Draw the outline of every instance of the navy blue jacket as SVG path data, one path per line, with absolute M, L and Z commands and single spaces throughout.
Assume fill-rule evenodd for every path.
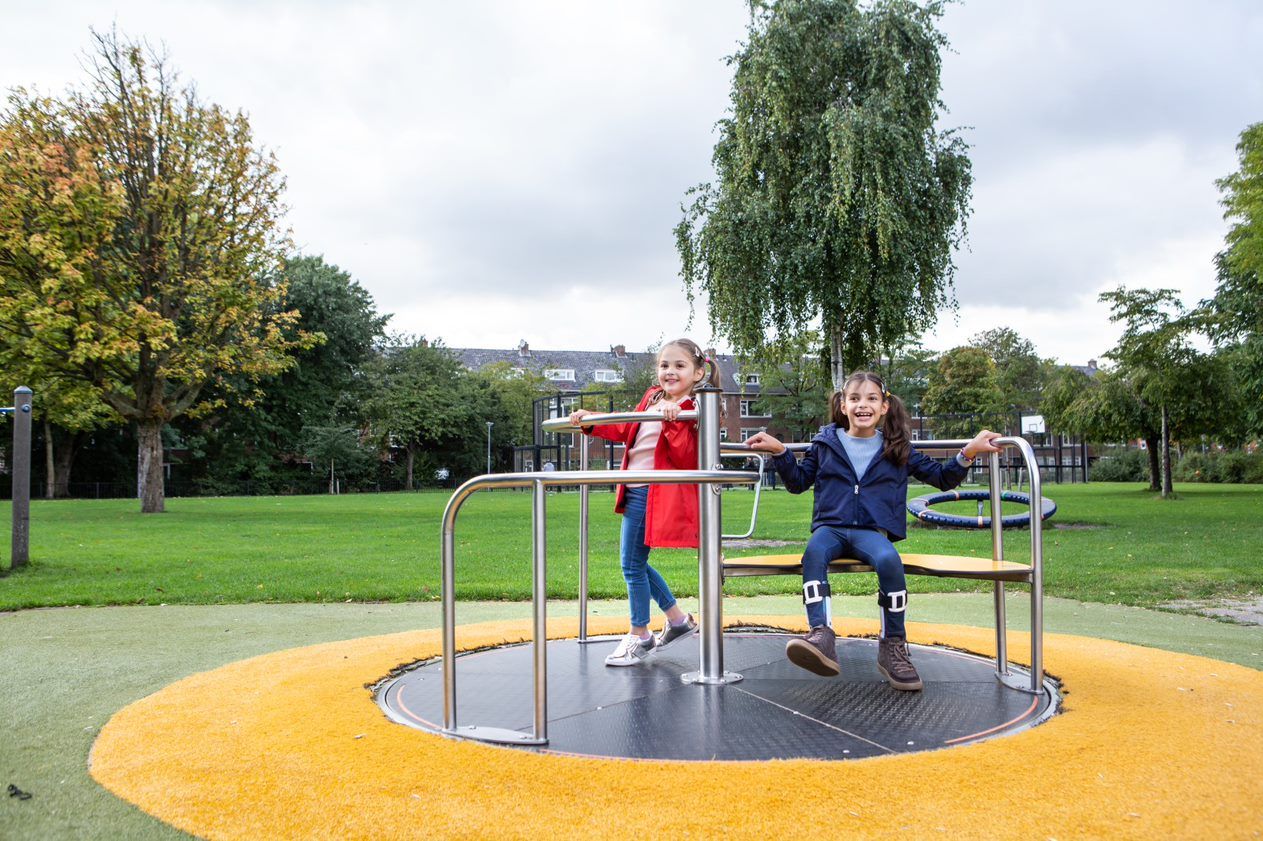
M 961 484 L 969 469 L 954 458 L 944 464 L 911 449 L 907 464 L 901 467 L 878 454 L 869 465 L 861 480 L 857 480 L 855 469 L 838 437 L 839 432 L 834 423 L 823 427 L 812 439 L 810 449 L 800 463 L 789 450 L 773 458 L 772 463 L 791 493 L 800 494 L 815 484 L 812 532 L 821 526 L 882 528 L 893 542 L 906 538 L 906 500 L 909 474 L 941 490 L 949 490 Z

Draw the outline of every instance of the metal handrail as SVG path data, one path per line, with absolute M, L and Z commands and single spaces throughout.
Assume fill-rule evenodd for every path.
M 641 412 L 595 413 L 584 417 L 579 425 L 571 424 L 568 416 L 546 420 L 541 423 L 541 431 L 556 433 L 580 433 L 583 427 L 621 423 L 661 422 L 665 420 L 661 413 L 642 411 Z M 700 417 L 697 410 L 683 410 L 678 415 L 676 421 L 696 421 Z
M 724 453 L 721 445 L 721 458 L 742 457 L 755 457 L 758 461 L 758 472 L 760 479 L 753 485 L 755 494 L 753 502 L 749 526 L 745 532 L 740 534 L 725 534 L 721 535 L 721 540 L 742 540 L 752 537 L 757 527 L 757 518 L 763 485 L 762 478 L 766 469 L 766 455 L 758 452 L 746 453 Z
M 448 733 L 486 741 L 522 744 L 547 744 L 546 627 L 546 487 L 603 484 L 755 484 L 759 475 L 745 471 L 685 470 L 589 471 L 547 471 L 481 475 L 468 480 L 455 490 L 445 509 L 442 521 L 442 583 L 444 711 L 443 730 Z M 533 548 L 532 552 L 534 676 L 535 706 L 532 733 L 530 738 L 517 731 L 475 727 L 461 728 L 457 727 L 455 656 L 455 526 L 457 514 L 466 499 L 477 491 L 489 488 L 517 488 L 530 487 L 533 491 L 532 514 Z
M 1001 447 L 1016 447 L 1021 454 L 1031 480 L 1031 563 L 1027 576 L 1032 589 L 1031 610 L 1031 664 L 1029 690 L 1019 685 L 1018 680 L 1008 669 L 1004 591 L 1004 581 L 994 581 L 996 623 L 997 677 L 1009 687 L 1037 693 L 1042 691 L 1043 677 L 1042 637 L 1043 633 L 1043 565 L 1042 520 L 1036 508 L 1042 498 L 1042 481 L 1033 449 L 1026 439 L 1019 437 L 1002 437 L 993 439 L 992 444 Z M 990 453 L 988 465 L 993 561 L 1004 561 L 1003 548 L 999 453 Z M 915 450 L 957 450 L 970 443 L 970 439 L 916 440 L 909 443 Z M 741 454 L 757 452 L 747 444 L 724 442 L 720 450 L 726 454 Z M 784 445 L 790 452 L 804 452 L 810 449 L 811 443 L 793 443 Z

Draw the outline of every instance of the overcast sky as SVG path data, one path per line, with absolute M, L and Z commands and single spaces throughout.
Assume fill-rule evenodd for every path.
M 271 2 L 267 0 L 55 2 L 0 5 L 0 85 L 58 93 L 84 77 L 79 63 L 94 26 L 165 45 L 174 66 L 210 101 L 249 113 L 258 142 L 274 150 L 288 179 L 288 218 L 297 247 L 348 270 L 369 291 L 396 331 L 427 335 L 457 347 L 512 347 L 525 338 L 533 348 L 593 350 L 624 343 L 630 351 L 687 333 L 705 344 L 712 336 L 701 305 L 690 328 L 672 234 L 687 189 L 710 178 L 715 123 L 727 110 L 732 70 L 724 62 L 744 38 L 749 13 L 741 0 L 644 0 L 640 2 Z M 942 127 L 965 127 L 976 178 L 967 250 L 957 255 L 959 316 L 947 312 L 924 344 L 943 351 L 986 329 L 1007 325 L 1033 341 L 1039 353 L 1071 364 L 1102 357 L 1118 334 L 1095 296 L 1117 286 L 1176 287 L 1191 304 L 1214 291 L 1213 259 L 1226 230 L 1214 180 L 1236 170 L 1235 142 L 1245 126 L 1263 119 L 1263 4 L 1255 0 L 1041 0 L 967 0 L 949 8 L 941 23 L 955 50 L 944 58 Z

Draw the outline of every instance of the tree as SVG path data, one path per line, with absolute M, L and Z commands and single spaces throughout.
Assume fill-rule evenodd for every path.
M 46 280 L 53 274 L 75 284 L 79 278 L 95 279 L 110 266 L 109 241 L 122 209 L 121 191 L 92 166 L 91 152 L 52 100 L 28 95 L 20 90 L 12 94 L 0 128 L 0 293 L 0 365 L 13 380 L 32 387 L 38 396 L 32 408 L 44 427 L 46 496 L 65 494 L 76 442 L 81 433 L 118 420 L 91 383 L 65 374 L 65 359 L 76 350 L 79 325 L 93 318 L 93 300 L 59 300 L 47 294 Z M 59 437 L 63 445 L 54 449 L 54 437 Z
M 1151 492 L 1160 490 L 1159 448 L 1161 433 L 1159 417 L 1142 397 L 1133 383 L 1117 370 L 1102 370 L 1093 377 L 1067 366 L 1056 372 L 1050 381 L 1041 404 L 1041 409 L 1050 428 L 1060 433 L 1067 433 L 1098 442 L 1123 442 L 1138 438 L 1145 441 L 1149 460 Z
M 937 365 L 937 357 L 935 353 L 921 346 L 919 342 L 913 342 L 898 353 L 884 361 L 879 363 L 876 369 L 883 379 L 889 392 L 900 397 L 914 416 L 922 412 L 924 399 L 929 384 L 931 373 Z
M 199 454 L 195 467 L 195 479 L 200 487 L 211 492 L 237 492 L 245 481 L 257 491 L 277 491 L 292 485 L 299 464 L 294 457 L 304 453 L 304 428 L 310 424 L 359 425 L 360 418 L 355 406 L 363 400 L 364 382 L 359 370 L 372 356 L 390 316 L 378 315 L 371 295 L 346 272 L 316 256 L 293 255 L 286 260 L 278 280 L 285 286 L 285 297 L 275 305 L 282 311 L 296 310 L 299 319 L 285 331 L 291 340 L 309 334 L 318 343 L 298 350 L 292 368 L 251 383 L 240 377 L 230 384 L 230 394 L 221 395 L 211 388 L 207 398 L 230 398 L 232 390 L 252 396 L 249 408 L 229 403 L 226 407 L 179 425 L 187 443 Z
M 1038 405 L 1045 383 L 1052 370 L 1051 365 L 1040 358 L 1031 342 L 1006 326 L 981 332 L 970 339 L 970 345 L 985 350 L 995 364 L 995 382 L 1001 394 L 1001 401 L 1007 407 L 1020 408 L 1032 408 Z
M 315 424 L 307 426 L 303 432 L 303 451 L 322 469 L 328 465 L 328 494 L 339 493 L 337 478 L 339 465 L 343 474 L 362 472 L 373 456 L 361 441 L 358 430 L 351 426 L 334 422 L 324 425 Z
M 138 426 L 138 477 L 144 513 L 164 510 L 161 429 L 174 418 L 211 409 L 216 401 L 201 398 L 208 384 L 230 392 L 235 377 L 250 381 L 285 369 L 292 362 L 289 352 L 311 344 L 313 337 L 286 335 L 298 313 L 279 309 L 285 286 L 272 281 L 286 240 L 280 228 L 282 178 L 272 155 L 254 147 L 248 118 L 201 102 L 192 86 L 181 87 L 164 57 L 112 34 L 95 34 L 86 87 L 59 104 L 25 98 L 22 93 L 5 122 L 10 128 L 27 114 L 37 121 L 36 138 L 62 131 L 70 150 L 59 155 L 25 153 L 14 149 L 8 131 L 0 156 L 15 162 L 25 183 L 46 186 L 24 194 L 0 196 L 0 203 L 35 204 L 36 214 L 0 209 L 1 239 L 15 246 L 0 258 L 5 293 L 19 298 L 22 337 L 45 346 L 41 358 L 55 360 L 59 373 L 88 382 L 110 409 Z
M 1201 353 L 1191 343 L 1200 321 L 1185 310 L 1172 289 L 1149 290 L 1143 289 L 1130 290 L 1120 287 L 1098 297 L 1111 305 L 1111 321 L 1125 323 L 1125 329 L 1117 345 L 1105 355 L 1117 361 L 1120 371 L 1131 383 L 1139 399 L 1156 411 L 1160 431 L 1162 476 L 1161 491 L 1164 498 L 1172 494 L 1170 447 L 1172 438 L 1227 431 L 1231 435 L 1242 409 L 1234 374 L 1224 359 Z
M 830 381 L 826 367 L 821 363 L 819 334 L 808 333 L 769 347 L 764 354 L 753 362 L 752 368 L 760 374 L 760 395 L 756 402 L 758 411 L 772 416 L 774 424 L 788 431 L 793 441 L 808 441 L 821 425 L 821 419 L 827 417 Z M 785 359 L 796 360 L 791 362 L 781 362 Z
M 959 437 L 972 435 L 979 426 L 993 426 L 1003 419 L 1003 396 L 996 382 L 996 365 L 985 351 L 977 347 L 961 346 L 944 353 L 931 371 L 923 405 L 926 415 L 947 416 L 935 421 L 935 432 L 941 437 Z
M 1218 284 L 1214 298 L 1202 303 L 1198 313 L 1210 335 L 1221 349 L 1235 349 L 1238 363 L 1235 367 L 1245 394 L 1246 419 L 1249 433 L 1263 437 L 1263 123 L 1255 123 L 1242 132 L 1237 148 L 1240 164 L 1238 171 L 1218 181 L 1227 220 L 1232 222 L 1224 249 L 1216 258 Z
M 371 390 L 365 405 L 365 414 L 374 433 L 384 445 L 404 449 L 406 461 L 406 488 L 413 488 L 415 460 L 421 452 L 442 453 L 456 459 L 466 450 L 478 448 L 485 434 L 485 419 L 491 392 L 489 388 L 470 377 L 454 356 L 438 342 L 430 343 L 422 337 L 414 339 L 396 336 L 366 371 Z
M 944 5 L 934 0 L 922 7 L 909 0 L 879 0 L 862 9 L 857 0 L 781 0 L 775 3 L 753 2 L 747 44 L 728 62 L 735 66 L 730 117 L 721 120 L 713 158 L 717 182 L 697 186 L 676 233 L 686 291 L 707 295 L 712 328 L 729 339 L 738 355 L 755 356 L 770 336 L 785 341 L 813 329 L 822 330 L 828 347 L 834 388 L 840 387 L 847 372 L 894 350 L 934 325 L 939 310 L 951 303 L 952 249 L 963 239 L 972 179 L 965 143 L 952 132 L 938 133 L 941 51 L 948 43 L 935 26 Z
M 508 362 L 498 362 L 484 367 L 469 376 L 484 383 L 492 401 L 484 409 L 484 421 L 492 421 L 492 443 L 497 450 L 529 445 L 534 442 L 534 401 L 543 396 L 551 389 L 550 383 L 538 372 L 516 369 Z

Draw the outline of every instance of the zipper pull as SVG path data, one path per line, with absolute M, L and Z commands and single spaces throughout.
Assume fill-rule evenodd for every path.
M 854 495 L 859 495 L 860 486 L 857 483 L 854 487 Z

